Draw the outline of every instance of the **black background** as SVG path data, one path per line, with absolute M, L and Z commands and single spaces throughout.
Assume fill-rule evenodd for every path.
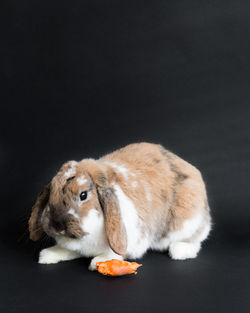
M 196 0 L 132 1 L 108 0 L 46 1 L 8 0 L 1 2 L 0 16 L 1 46 L 0 95 L 1 99 L 0 148 L 1 181 L 0 292 L 0 309 L 2 313 L 21 312 L 169 312 L 173 313 L 234 312 L 250 312 L 250 253 L 249 249 L 250 229 L 249 189 L 250 149 L 249 137 L 250 63 L 250 0 Z M 126 144 L 141 141 L 160 143 L 199 168 L 206 182 L 213 216 L 213 232 L 196 260 L 172 261 L 166 253 L 149 252 L 141 261 L 143 265 L 137 276 L 110 278 L 88 271 L 88 258 L 51 265 L 38 265 L 37 260 L 39 250 L 49 244 L 45 242 L 32 243 L 28 240 L 27 221 L 31 208 L 40 190 L 55 174 L 63 162 L 72 159 L 79 160 L 86 157 L 98 157 Z

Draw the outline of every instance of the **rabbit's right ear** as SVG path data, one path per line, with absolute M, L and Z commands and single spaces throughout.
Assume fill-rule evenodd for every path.
M 50 184 L 49 184 L 44 187 L 42 191 L 39 195 L 35 203 L 32 208 L 32 212 L 29 221 L 29 227 L 30 239 L 34 241 L 37 241 L 41 236 L 43 232 L 43 230 L 41 224 L 41 215 L 48 202 L 50 193 Z

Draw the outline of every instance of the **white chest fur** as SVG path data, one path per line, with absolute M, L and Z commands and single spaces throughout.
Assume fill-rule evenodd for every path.
M 105 252 L 109 247 L 106 235 L 104 224 L 104 219 L 103 215 L 96 210 L 95 209 L 91 209 L 88 214 L 83 220 L 81 225 L 84 232 L 89 233 L 80 239 L 72 239 L 61 236 L 56 238 L 57 243 L 64 248 L 77 252 L 86 257 L 95 256 Z

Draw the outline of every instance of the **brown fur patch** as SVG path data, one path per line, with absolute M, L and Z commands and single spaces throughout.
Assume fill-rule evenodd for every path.
M 101 171 L 96 173 L 95 174 L 94 179 L 96 184 L 99 186 L 105 186 L 107 183 L 107 179 L 106 175 L 102 172 Z
M 174 172 L 176 176 L 175 178 L 176 182 L 175 181 L 176 185 L 177 185 L 181 183 L 186 179 L 188 178 L 188 175 L 185 174 L 180 171 L 175 165 L 171 164 L 170 166 L 172 171 Z
M 165 202 L 167 201 L 167 195 L 165 190 L 163 188 L 161 191 L 161 197 L 164 203 Z
M 153 158 L 153 162 L 157 164 L 158 162 L 159 164 L 160 160 L 156 158 Z

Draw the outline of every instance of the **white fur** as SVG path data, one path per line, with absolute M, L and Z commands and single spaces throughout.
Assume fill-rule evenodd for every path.
M 148 183 L 144 181 L 143 182 L 144 188 L 146 196 L 146 198 L 150 203 L 152 200 L 152 196 L 150 192 L 150 187 Z
M 148 201 L 152 201 L 152 197 L 150 192 L 146 192 L 146 197 Z
M 201 214 L 197 214 L 197 215 L 190 219 L 184 222 L 182 227 L 181 230 L 173 232 L 171 232 L 168 236 L 170 240 L 170 242 L 176 242 L 188 239 L 196 232 L 201 225 L 202 221 L 202 216 Z
M 132 183 L 132 187 L 136 188 L 138 185 L 137 181 L 133 181 Z
M 77 253 L 73 251 L 70 251 L 66 249 L 64 249 L 57 245 L 54 246 L 49 248 L 44 249 L 40 252 L 39 259 L 39 263 L 42 264 L 53 264 L 63 261 L 75 259 L 80 257 L 81 256 Z
M 79 217 L 79 216 L 73 208 L 70 208 L 68 212 L 69 215 L 73 215 L 74 217 L 78 219 Z
M 131 199 L 127 197 L 121 188 L 118 184 L 113 184 L 116 195 L 118 199 L 121 212 L 121 217 L 126 229 L 127 237 L 127 252 L 126 254 L 128 257 L 135 258 L 141 257 L 146 251 L 149 246 L 149 242 L 147 234 L 142 237 L 141 230 L 141 222 L 138 217 L 136 209 Z
M 156 240 L 152 242 L 150 248 L 154 250 L 157 250 L 162 251 L 167 250 L 168 246 L 169 246 L 170 240 L 168 237 L 166 237 L 159 240 Z
M 82 228 L 84 232 L 89 232 L 87 233 L 93 234 L 95 231 L 96 225 L 103 222 L 103 219 L 101 213 L 99 213 L 96 209 L 92 209 L 90 210 L 89 211 L 87 217 L 84 218 L 82 224 Z
M 211 229 L 211 225 L 210 220 L 205 226 L 203 230 L 200 234 L 196 240 L 196 241 L 200 241 L 201 242 L 207 238 L 209 234 Z
M 128 172 L 127 168 L 123 165 L 119 165 L 113 162 L 110 162 L 106 161 L 105 163 L 110 166 L 117 170 L 117 172 L 121 173 L 124 177 L 125 178 L 127 179 L 128 177 Z
M 77 183 L 80 185 L 84 185 L 87 181 L 87 180 L 84 175 L 78 178 L 77 179 Z
M 169 253 L 171 258 L 177 260 L 184 260 L 190 258 L 195 258 L 197 255 L 200 249 L 200 243 L 196 243 L 180 242 L 174 242 L 170 244 L 169 249 Z
M 73 175 L 75 175 L 75 173 L 76 173 L 74 168 L 69 168 L 64 174 L 65 177 L 68 178 Z

